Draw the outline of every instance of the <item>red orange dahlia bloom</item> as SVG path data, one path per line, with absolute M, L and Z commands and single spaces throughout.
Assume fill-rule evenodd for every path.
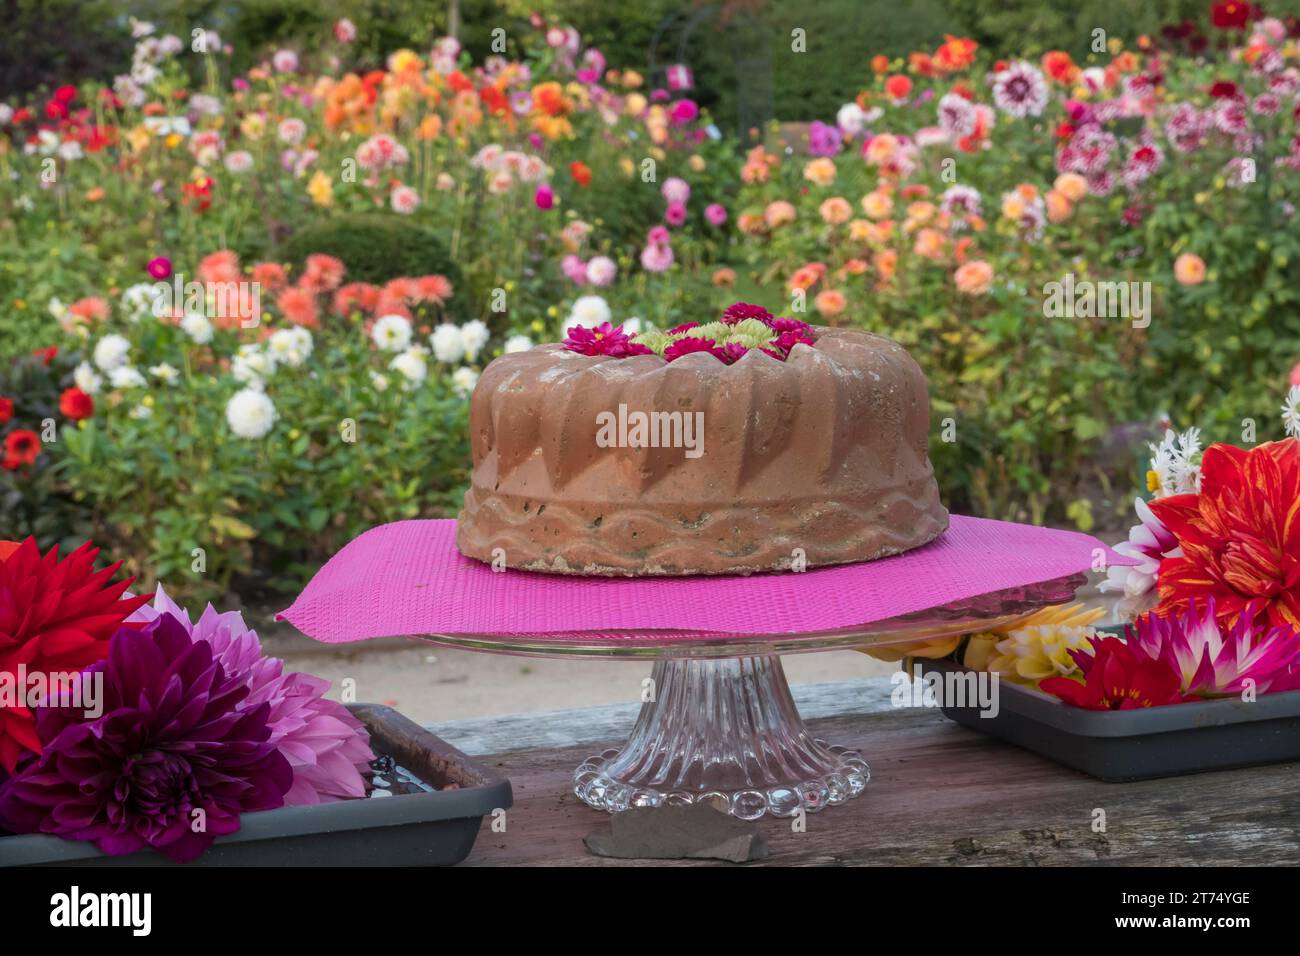
M 1207 448 L 1202 459 L 1200 493 L 1176 495 L 1150 502 L 1151 510 L 1176 538 L 1183 554 L 1161 560 L 1158 578 L 1159 603 L 1155 610 L 1160 616 L 1186 611 L 1191 600 L 1214 599 L 1220 625 L 1231 628 L 1252 601 L 1260 601 L 1260 614 L 1271 624 L 1300 628 L 1300 440 L 1290 439 L 1267 443 L 1248 450 L 1220 444 Z

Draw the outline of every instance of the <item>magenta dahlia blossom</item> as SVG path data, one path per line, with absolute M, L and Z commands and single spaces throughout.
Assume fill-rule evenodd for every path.
M 721 321 L 728 325 L 734 325 L 746 319 L 755 319 L 770 324 L 773 320 L 772 314 L 762 306 L 743 302 L 736 302 L 726 308 L 721 317 Z
M 167 614 L 182 623 L 195 639 L 206 641 L 228 674 L 241 680 L 250 691 L 243 708 L 269 705 L 270 740 L 287 759 L 293 771 L 293 783 L 285 795 L 285 805 L 308 805 L 366 796 L 365 774 L 374 757 L 365 728 L 342 704 L 323 698 L 330 686 L 329 681 L 304 673 L 284 672 L 284 661 L 264 655 L 257 633 L 249 629 L 239 612 L 218 613 L 209 605 L 193 625 L 187 611 L 175 604 L 159 585 L 153 605 L 138 609 L 132 620 L 150 621 Z
M 621 325 L 616 327 L 607 321 L 590 329 L 581 325 L 575 325 L 569 329 L 563 344 L 566 349 L 588 356 L 606 355 L 619 358 L 645 354 L 655 354 L 648 347 L 632 341 L 631 336 L 624 332 Z
M 664 356 L 666 361 L 671 362 L 686 355 L 701 352 L 713 354 L 717 346 L 716 340 L 709 338 L 687 336 L 675 340 L 665 349 Z
M 192 637 L 182 622 L 166 614 L 141 630 L 123 626 L 111 639 L 108 657 L 82 670 L 82 680 L 102 680 L 100 716 L 89 718 L 81 707 L 44 707 L 38 711 L 37 728 L 44 744 L 43 752 L 0 787 L 0 825 L 16 833 L 40 832 L 91 842 L 110 856 L 128 854 L 150 847 L 181 863 L 197 858 L 219 835 L 239 831 L 241 813 L 280 807 L 294 777 L 289 763 L 271 740 L 270 703 L 244 707 L 250 690 L 239 676 L 226 672 L 209 643 Z
M 1269 626 L 1256 620 L 1263 617 L 1256 607 L 1248 606 L 1230 631 L 1223 630 L 1217 622 L 1214 599 L 1210 598 L 1201 609 L 1191 601 L 1185 613 L 1162 617 L 1152 613 L 1143 614 L 1126 632 L 1129 645 L 1151 659 L 1166 664 L 1180 679 L 1184 692 L 1204 696 L 1238 696 L 1250 686 L 1257 693 L 1277 692 L 1300 689 L 1300 632 L 1286 625 Z

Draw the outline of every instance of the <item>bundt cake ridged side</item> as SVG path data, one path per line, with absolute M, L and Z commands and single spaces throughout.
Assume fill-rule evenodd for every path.
M 814 346 L 796 345 L 784 363 L 755 349 L 730 366 L 703 352 L 668 363 L 653 355 L 619 358 L 580 355 L 555 344 L 497 358 L 483 373 L 471 401 L 472 479 L 458 523 L 457 546 L 469 557 L 523 569 L 593 575 L 667 575 L 743 573 L 864 561 L 919 547 L 948 526 L 927 453 L 929 410 L 924 376 L 904 349 L 885 337 L 849 330 L 816 329 Z M 628 412 L 703 412 L 703 447 L 698 458 L 682 447 L 600 447 L 596 441 L 602 414 L 617 415 L 620 405 Z

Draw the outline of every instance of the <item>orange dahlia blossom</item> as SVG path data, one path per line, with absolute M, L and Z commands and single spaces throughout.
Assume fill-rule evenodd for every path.
M 1261 611 L 1271 625 L 1300 626 L 1300 441 L 1290 438 L 1245 450 L 1219 443 L 1206 449 L 1202 460 L 1200 493 L 1170 496 L 1150 502 L 1152 512 L 1178 540 L 1182 556 L 1162 559 L 1159 570 L 1157 614 L 1183 613 L 1193 598 L 1201 606 L 1212 596 L 1220 623 L 1231 628 L 1251 600 L 1264 601 Z

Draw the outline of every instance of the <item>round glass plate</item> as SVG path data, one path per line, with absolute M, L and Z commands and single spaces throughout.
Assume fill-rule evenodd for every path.
M 487 652 L 539 657 L 617 658 L 651 660 L 744 657 L 903 644 L 1006 626 L 1044 606 L 1068 602 L 1088 578 L 1082 573 L 1026 586 L 974 596 L 910 614 L 838 630 L 798 633 L 746 634 L 675 631 L 589 631 L 554 634 L 426 634 L 422 639 L 441 645 Z

